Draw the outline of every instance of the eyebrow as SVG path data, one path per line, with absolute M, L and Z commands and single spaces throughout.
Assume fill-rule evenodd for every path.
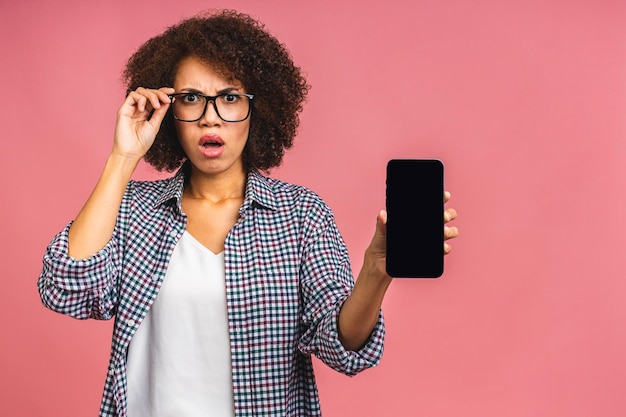
M 229 93 L 237 92 L 241 89 L 237 87 L 227 87 L 225 88 L 217 91 L 216 95 L 228 94 Z M 184 88 L 180 90 L 182 91 L 181 92 L 193 93 L 206 94 L 200 90 L 193 88 Z

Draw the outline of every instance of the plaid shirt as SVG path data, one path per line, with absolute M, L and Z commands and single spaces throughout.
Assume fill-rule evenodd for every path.
M 368 342 L 359 352 L 346 351 L 338 339 L 337 320 L 340 307 L 351 292 L 353 281 L 347 250 L 334 222 L 333 213 L 317 195 L 305 188 L 265 177 L 254 171 L 248 175 L 244 202 L 239 210 L 239 219 L 226 238 L 224 253 L 235 416 L 320 416 L 321 412 L 310 355 L 314 354 L 333 369 L 350 376 L 377 364 L 383 352 L 384 328 L 382 314 Z M 130 341 L 156 297 L 166 272 L 171 255 L 186 226 L 186 217 L 180 208 L 185 175 L 182 169 L 174 177 L 165 180 L 146 182 L 131 181 L 123 198 L 112 238 L 103 249 L 88 259 L 75 260 L 67 256 L 69 225 L 55 237 L 46 251 L 38 287 L 44 305 L 52 310 L 81 319 L 115 319 L 112 348 L 99 416 L 127 417 L 126 390 L 126 356 Z

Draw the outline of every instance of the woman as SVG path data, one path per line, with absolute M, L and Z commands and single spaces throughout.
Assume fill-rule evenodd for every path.
M 354 285 L 347 252 L 328 206 L 308 189 L 267 178 L 260 173 L 280 164 L 285 149 L 291 146 L 308 85 L 282 45 L 251 17 L 228 10 L 211 15 L 185 20 L 144 44 L 130 59 L 125 70 L 128 94 L 118 113 L 113 147 L 96 187 L 75 220 L 54 238 L 46 253 L 38 287 L 45 306 L 77 318 L 115 319 L 111 358 L 100 412 L 101 416 L 291 416 L 320 416 L 319 400 L 311 363 L 311 353 L 339 372 L 352 375 L 377 364 L 382 353 L 384 330 L 380 306 L 391 279 L 385 272 L 385 212 L 381 213 L 358 280 Z M 159 170 L 179 171 L 170 179 L 148 182 L 131 181 L 131 175 L 142 157 Z M 456 228 L 445 227 L 446 238 L 456 237 Z M 457 216 L 452 208 L 445 212 L 447 221 Z

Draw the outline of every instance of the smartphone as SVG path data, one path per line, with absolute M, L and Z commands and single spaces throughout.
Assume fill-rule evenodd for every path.
M 386 190 L 387 225 L 386 242 L 386 270 L 391 277 L 417 278 L 437 278 L 443 274 L 444 259 L 444 166 L 442 161 L 434 159 L 392 159 L 387 163 Z

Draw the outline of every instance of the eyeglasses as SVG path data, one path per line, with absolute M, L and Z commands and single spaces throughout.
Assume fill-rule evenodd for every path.
M 246 120 L 249 116 L 251 112 L 251 105 L 254 95 L 250 94 L 224 93 L 214 96 L 210 96 L 195 92 L 183 92 L 168 95 L 172 101 L 172 110 L 175 119 L 184 122 L 194 122 L 203 118 L 206 112 L 209 102 L 213 103 L 214 110 L 220 119 L 226 122 L 240 122 Z

